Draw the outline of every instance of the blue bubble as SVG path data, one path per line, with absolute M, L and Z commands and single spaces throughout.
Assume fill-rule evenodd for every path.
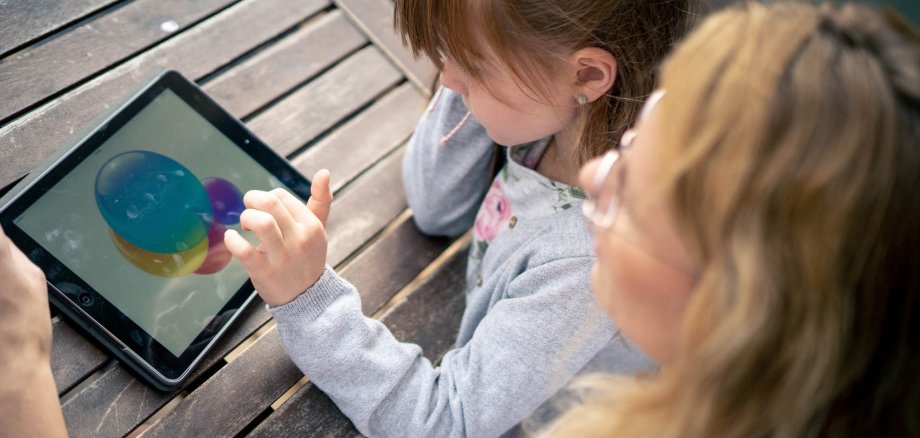
M 211 202 L 203 185 L 194 174 L 181 164 L 166 156 L 148 151 L 129 151 L 113 157 L 102 166 L 96 178 L 95 191 L 97 205 L 103 217 L 115 233 L 127 242 L 143 250 L 159 253 L 172 253 L 186 251 L 197 246 L 206 238 L 212 219 Z

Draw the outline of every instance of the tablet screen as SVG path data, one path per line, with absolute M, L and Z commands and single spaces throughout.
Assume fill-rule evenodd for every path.
M 234 228 L 252 242 L 257 242 L 252 234 L 241 231 L 239 224 L 243 193 L 251 189 L 269 190 L 278 187 L 288 188 L 168 88 L 162 92 L 15 219 L 17 226 L 177 357 L 182 353 L 249 278 L 223 245 L 223 231 Z

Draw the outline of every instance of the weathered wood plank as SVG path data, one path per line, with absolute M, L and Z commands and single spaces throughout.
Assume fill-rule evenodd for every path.
M 370 163 L 377 161 L 409 138 L 426 106 L 426 98 L 409 84 L 405 83 L 387 94 L 357 116 L 295 158 L 292 163 L 305 175 L 311 176 L 324 167 L 332 173 L 332 189 L 336 190 L 358 175 L 354 171 L 361 171 Z
M 90 129 L 89 123 L 121 101 L 152 75 L 167 68 L 174 68 L 194 79 L 198 79 L 231 61 L 326 7 L 329 3 L 324 0 L 307 0 L 292 2 L 285 0 L 245 0 L 223 11 L 204 22 L 140 55 L 55 100 L 0 128 L 0 162 L 5 163 L 0 169 L 0 186 L 4 186 L 25 174 L 47 157 L 74 141 L 75 133 Z M 258 27 L 251 23 L 262 23 Z
M 164 393 L 155 390 L 129 372 L 127 368 L 119 362 L 99 374 L 91 377 L 74 392 L 72 391 L 62 398 L 62 407 L 69 434 L 74 437 L 87 436 L 121 436 L 134 428 L 176 396 L 178 392 Z M 223 357 L 270 318 L 261 300 L 257 298 L 246 308 L 225 338 L 221 339 L 212 351 L 194 372 L 190 380 L 195 381 L 209 372 L 211 368 L 223 362 Z
M 365 41 L 339 13 L 332 13 L 299 31 L 278 43 L 290 46 L 295 42 L 302 51 L 312 53 L 317 57 L 306 64 L 289 62 L 285 66 L 292 68 L 303 68 L 304 79 L 316 71 L 325 69 L 350 50 L 356 38 L 360 41 Z M 55 347 L 52 352 L 52 368 L 56 377 L 59 392 L 63 393 L 109 360 L 108 356 L 84 339 L 82 335 L 76 332 L 69 322 L 59 321 L 53 325 Z M 275 96 L 263 92 L 263 88 L 249 81 L 250 77 L 244 74 L 233 75 L 226 79 L 234 70 L 229 70 L 216 79 L 220 81 L 216 89 L 225 91 L 234 90 L 234 99 L 249 102 L 259 107 L 271 101 Z M 250 63 L 244 68 L 274 72 L 283 68 L 277 64 L 285 62 L 277 56 L 259 57 L 262 62 L 255 64 Z M 343 171 L 347 170 L 352 178 L 364 169 L 370 162 L 353 164 L 363 166 L 359 169 L 346 166 L 340 167 Z M 248 115 L 245 108 L 237 108 L 232 111 L 237 117 L 243 118 Z M 286 80 L 282 79 L 278 82 L 290 85 L 300 82 L 292 77 Z M 352 29 L 353 37 L 347 37 L 347 32 L 342 31 L 342 26 Z M 338 40 L 352 40 L 346 45 L 338 45 Z M 211 91 L 213 82 L 205 84 L 205 90 Z M 370 131 L 365 131 L 364 136 L 376 138 Z M 346 150 L 359 144 L 350 145 Z M 261 323 L 267 320 L 267 314 Z M 317 33 L 325 33 L 323 37 Z
M 260 423 L 247 437 L 307 436 L 338 437 L 363 437 L 350 420 L 343 414 L 329 397 L 315 386 L 312 382 L 308 382 L 286 403 Z
M 359 248 L 379 231 L 382 227 L 376 228 L 367 226 L 370 222 L 385 225 L 407 208 L 404 191 L 401 181 L 401 165 L 404 149 L 400 149 L 363 175 L 359 180 L 372 180 L 375 184 L 364 184 L 350 188 L 338 201 L 334 201 L 328 220 L 327 229 L 329 246 L 328 258 L 333 259 L 345 258 Z
M 200 0 L 192 2 L 184 0 L 137 0 L 59 35 L 43 44 L 26 48 L 0 61 L 0 121 L 39 102 L 48 100 L 66 88 L 90 77 L 141 50 L 163 40 L 227 6 L 237 0 Z
M 380 126 L 362 126 L 361 132 L 349 131 L 349 125 L 345 125 L 333 133 L 331 137 L 354 140 L 337 144 L 337 153 L 347 156 L 369 156 L 374 159 L 358 160 L 349 160 L 331 167 L 342 172 L 336 175 L 337 186 L 333 189 L 337 191 L 345 182 L 350 181 L 382 155 L 403 140 L 408 133 L 392 129 L 391 124 L 384 124 L 377 117 L 381 116 L 378 111 L 371 114 L 371 120 L 375 120 Z M 109 360 L 107 355 L 88 343 L 87 348 L 62 348 L 52 354 L 52 362 L 55 375 L 61 375 L 58 390 L 63 393 Z M 54 337 L 64 339 L 81 338 L 81 334 L 77 333 L 68 321 L 59 321 L 54 326 Z M 393 126 L 406 126 L 406 122 L 399 124 L 400 120 L 412 119 L 418 115 L 402 115 L 402 109 L 392 108 L 393 97 L 410 100 L 411 96 L 401 93 L 387 99 L 388 107 L 396 117 L 393 121 Z M 224 88 L 234 86 L 245 89 L 246 81 L 237 75 L 235 80 L 226 80 L 221 83 Z M 268 98 L 252 88 L 252 101 L 266 103 Z M 329 261 L 334 265 L 346 256 L 333 254 Z M 301 47 L 309 52 L 316 45 L 310 44 Z M 326 39 L 318 38 L 310 41 L 320 45 Z M 378 148 L 370 154 L 364 151 L 369 147 Z M 266 321 L 268 317 L 265 313 L 257 326 Z M 238 94 L 239 98 L 245 98 L 249 94 Z M 237 113 L 237 117 L 244 117 L 246 113 Z M 271 69 L 274 65 L 265 65 L 265 69 Z M 330 161 L 335 162 L 335 157 L 329 156 Z M 362 114 L 360 120 L 369 119 Z M 317 22 L 316 26 L 327 26 Z M 266 62 L 276 58 L 265 58 Z
M 183 400 L 176 408 L 145 431 L 145 436 L 226 436 L 236 434 L 300 379 L 302 375 L 287 356 L 276 333 L 273 329 Z M 367 301 L 363 310 L 373 312 L 419 273 L 446 245 L 446 241 L 427 238 L 419 234 L 411 221 L 405 219 L 393 232 L 382 238 L 341 270 L 341 275 L 361 287 L 362 299 Z M 360 187 L 351 188 L 345 193 L 355 199 L 363 196 L 370 184 L 380 184 L 380 175 L 369 175 L 362 178 Z M 364 205 L 347 203 L 347 208 L 339 208 L 347 214 L 353 214 Z M 347 229 L 330 230 L 330 235 L 340 235 L 353 230 Z M 390 204 L 402 199 L 390 193 Z
M 12 49 L 51 32 L 67 24 L 118 1 L 119 0 L 31 0 L 27 1 L 8 1 L 0 2 L 0 57 Z
M 83 335 L 77 332 L 73 326 L 68 321 L 58 321 L 53 326 L 53 336 L 56 341 L 60 338 L 61 345 L 52 351 L 52 368 L 56 377 L 59 393 L 65 393 L 75 384 L 97 369 L 109 360 L 108 355 L 102 352 L 91 343 L 84 340 L 85 344 L 79 348 L 68 348 L 67 339 L 82 339 Z M 258 95 L 256 89 L 249 89 L 253 93 L 252 100 L 263 104 L 268 102 L 268 98 Z M 233 81 L 224 81 L 223 86 L 228 87 L 234 86 L 243 87 L 244 83 Z M 267 313 L 263 313 L 263 317 L 257 322 L 259 326 L 268 319 Z M 303 49 L 308 50 L 316 46 L 306 45 Z M 244 117 L 246 113 L 237 113 L 237 117 Z M 335 60 L 327 59 L 327 66 Z M 323 41 L 315 41 L 319 45 Z M 275 66 L 267 65 L 268 69 Z
M 99 434 L 108 435 L 121 435 L 131 430 L 167 403 L 175 395 L 159 393 L 133 377 L 122 364 L 117 365 L 98 376 L 94 376 L 74 394 L 67 394 L 63 405 L 65 418 L 71 435 L 78 436 Z M 356 233 L 367 237 L 361 240 L 343 239 L 343 248 L 336 252 L 331 251 L 327 261 L 334 266 L 360 247 L 367 239 L 380 231 L 401 211 L 405 209 L 404 195 L 401 189 L 375 201 L 376 208 L 370 212 L 361 211 L 368 203 L 365 194 L 393 179 L 389 174 L 398 173 L 399 155 L 394 155 L 355 181 L 335 202 L 332 210 L 342 216 L 361 215 L 363 222 L 337 220 L 349 224 L 352 228 L 340 226 L 336 229 L 332 227 L 334 218 L 330 217 L 329 237 L 332 245 L 341 234 Z M 258 325 L 244 328 L 237 327 L 232 330 L 233 336 L 222 341 L 222 348 L 215 348 L 216 352 L 208 356 L 207 361 L 219 361 L 227 352 L 252 333 Z M 243 319 L 247 321 L 262 322 L 268 318 L 263 305 L 253 311 L 266 313 Z M 249 385 L 250 381 L 243 379 L 234 381 L 218 380 L 226 384 Z M 196 377 L 206 372 L 210 362 L 196 370 Z M 251 356 L 248 350 L 230 365 Z M 204 385 L 211 383 L 212 377 Z M 282 392 L 292 385 L 287 385 Z
M 223 73 L 205 86 L 206 91 L 230 112 L 240 116 L 247 115 L 302 83 L 367 43 L 367 39 L 348 22 L 340 11 L 333 11 L 309 23 L 289 36 L 237 66 Z
M 431 88 L 437 74 L 433 65 L 427 60 L 414 58 L 410 50 L 403 46 L 401 40 L 396 34 L 393 27 L 393 10 L 390 0 L 334 0 L 335 4 L 349 15 L 360 28 L 365 31 L 371 40 L 388 55 L 392 62 L 400 68 L 425 96 L 430 95 Z
M 311 140 L 368 103 L 402 79 L 400 73 L 373 47 L 367 47 L 338 64 L 327 73 L 298 90 L 279 103 L 247 122 L 251 129 L 276 151 L 285 156 L 292 154 Z
M 433 362 L 437 361 L 453 346 L 465 304 L 465 272 L 468 250 L 462 250 L 452 255 L 435 273 L 381 319 L 400 341 L 415 343 L 422 347 L 424 356 Z M 253 430 L 251 437 L 292 436 L 354 436 L 359 434 L 352 424 L 327 397 L 313 383 L 308 383 L 289 400 L 270 415 Z
M 405 216 L 391 233 L 382 237 L 354 259 L 342 272 L 360 293 L 362 300 L 362 311 L 367 315 L 372 315 L 385 305 L 396 291 L 406 285 L 442 253 L 450 243 L 449 238 L 426 236 L 419 231 L 411 217 Z
M 76 331 L 70 323 L 60 320 L 53 323 L 52 328 L 52 341 L 51 366 L 58 392 L 62 394 L 70 390 L 78 382 L 110 360 L 108 356 L 95 346 L 87 337 Z

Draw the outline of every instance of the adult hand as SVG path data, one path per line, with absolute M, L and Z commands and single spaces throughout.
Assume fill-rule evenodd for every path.
M 0 357 L 20 357 L 23 365 L 50 364 L 51 328 L 47 289 L 43 272 L 28 259 L 6 236 L 0 228 L 0 321 L 4 322 L 0 334 Z
M 248 271 L 254 286 L 263 300 L 273 308 L 290 302 L 318 281 L 325 268 L 327 249 L 325 223 L 331 207 L 332 197 L 329 172 L 321 169 L 314 177 L 309 200 L 306 205 L 286 190 L 276 189 L 269 192 L 251 190 L 243 197 L 247 209 L 240 215 L 240 223 L 243 229 L 254 231 L 260 242 L 256 248 L 234 230 L 228 230 L 225 234 L 225 243 L 228 249 Z
M 0 228 L 0 325 L 0 416 L 0 436 L 67 436 L 50 365 L 51 339 L 51 326 L 44 273 L 28 259 L 6 236 Z

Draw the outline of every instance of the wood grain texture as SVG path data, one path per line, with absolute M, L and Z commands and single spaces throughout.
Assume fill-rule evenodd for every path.
M 146 431 L 144 436 L 227 436 L 237 434 L 303 376 L 285 353 L 274 328 L 192 393 L 172 411 Z M 366 311 L 374 311 L 417 275 L 447 246 L 447 240 L 426 238 L 419 233 L 410 220 L 404 220 L 394 231 L 373 244 L 340 272 L 344 278 L 362 287 L 359 291 Z M 379 175 L 363 182 L 369 184 L 379 182 Z M 413 254 L 411 261 L 404 258 L 407 254 Z
M 0 57 L 12 49 L 51 32 L 71 22 L 118 1 L 119 0 L 7 0 L 0 2 Z
M 178 406 L 144 432 L 143 437 L 166 437 L 231 436 L 241 430 L 267 406 L 301 378 L 302 374 L 285 353 L 276 329 L 273 327 L 238 358 L 224 367 L 183 400 Z
M 108 360 L 108 356 L 90 343 L 82 348 L 62 349 L 52 356 L 53 369 L 60 375 L 59 391 L 64 392 L 98 368 Z M 356 161 L 351 160 L 338 167 L 343 173 L 354 176 L 359 174 L 372 164 L 371 160 Z M 340 145 L 339 152 L 345 155 L 368 156 L 363 150 L 368 146 L 375 146 L 371 141 L 370 145 L 359 142 L 353 142 Z M 54 325 L 55 336 L 59 338 L 80 338 L 81 334 L 75 332 L 74 328 L 68 321 L 60 321 Z M 369 221 L 369 225 L 376 228 L 363 232 L 362 235 L 371 235 L 380 229 L 381 225 L 396 215 L 400 209 L 405 207 L 401 201 L 395 208 L 383 209 L 384 213 L 392 215 L 379 220 Z M 353 242 L 351 246 L 343 246 L 343 252 L 330 254 L 329 261 L 333 266 L 342 261 L 349 253 L 358 247 Z M 368 130 L 361 133 L 370 140 L 380 138 L 387 139 L 391 130 Z M 356 205 L 361 202 L 348 201 L 354 195 L 344 196 L 345 206 Z M 233 81 L 224 81 L 224 86 L 238 85 L 243 87 L 244 83 Z M 394 144 L 404 138 L 407 133 L 399 133 L 400 140 L 390 138 L 389 143 Z M 253 100 L 257 101 L 265 97 L 253 90 Z M 267 313 L 260 320 L 260 325 L 267 320 Z M 415 118 L 417 115 L 402 118 Z M 359 233 L 362 228 L 358 227 Z
M 90 77 L 141 50 L 163 40 L 231 4 L 237 0 L 200 0 L 191 2 L 184 0 L 137 0 L 98 17 L 78 27 L 68 30 L 41 44 L 19 51 L 0 61 L 0 121 L 38 102 L 46 100 L 78 82 Z M 178 28 L 167 32 L 161 28 L 162 23 L 173 21 Z
M 59 392 L 63 393 L 109 360 L 108 355 L 102 352 L 75 330 L 68 321 L 58 321 L 53 325 L 54 347 L 52 354 L 52 367 L 57 383 Z M 258 105 L 268 103 L 272 97 L 265 94 L 260 87 L 254 86 L 247 81 L 244 75 L 235 75 L 225 79 L 223 75 L 218 77 L 220 81 L 219 89 L 228 90 L 238 90 L 232 94 L 236 99 Z M 310 26 L 304 31 L 315 32 L 329 32 L 332 37 L 339 37 L 342 33 L 338 27 L 342 25 L 352 27 L 338 14 L 328 17 L 332 20 L 323 20 L 315 26 Z M 305 45 L 301 48 L 306 51 L 321 50 L 324 43 L 331 42 L 327 37 L 316 37 L 310 42 L 295 34 L 280 43 L 293 39 Z M 250 64 L 250 68 L 272 72 L 278 66 L 271 62 L 276 57 L 261 57 L 268 65 Z M 312 61 L 319 68 L 324 68 L 333 63 L 335 55 Z M 354 175 L 364 169 L 353 169 L 347 166 L 341 167 Z M 247 114 L 238 110 L 235 115 L 242 118 Z M 345 48 L 338 47 L 338 52 L 343 55 L 347 52 Z M 208 92 L 211 82 L 204 86 Z M 311 74 L 308 68 L 303 75 Z M 365 166 L 369 163 L 361 163 Z
M 65 395 L 64 412 L 70 433 L 75 436 L 92 435 L 103 431 L 105 435 L 117 435 L 126 433 L 134 428 L 172 399 L 175 394 L 165 394 L 157 392 L 138 380 L 120 363 L 98 375 L 94 375 L 75 393 Z M 400 154 L 388 158 L 354 182 L 338 199 L 332 209 L 345 217 L 354 215 L 362 217 L 362 222 L 342 221 L 338 229 L 332 227 L 332 216 L 328 230 L 331 246 L 338 238 L 344 247 L 336 252 L 330 251 L 327 262 L 335 267 L 371 237 L 375 235 L 406 207 L 402 190 L 390 191 L 388 195 L 375 200 L 375 210 L 363 211 L 367 204 L 366 195 L 372 188 L 387 184 L 392 185 L 393 178 L 390 174 L 397 173 Z M 195 372 L 189 381 L 194 382 L 227 353 L 269 318 L 264 306 L 256 305 L 254 309 L 247 309 L 240 324 L 235 326 L 215 350 Z M 220 384 L 245 386 L 250 383 L 244 378 L 233 380 L 235 375 L 228 371 Z M 339 235 L 352 233 L 367 236 L 360 240 L 343 238 Z M 270 391 L 262 395 L 267 401 L 266 406 L 275 400 L 280 393 L 272 399 Z M 251 354 L 247 349 L 232 365 Z M 297 376 L 290 384 L 281 389 L 281 394 L 301 377 Z M 215 404 L 214 409 L 221 409 L 220 404 Z M 209 384 L 217 375 L 204 383 Z M 191 395 L 198 393 L 198 388 Z
M 293 160 L 293 164 L 305 175 L 312 177 L 316 171 L 325 168 L 331 172 L 333 190 L 340 188 L 357 176 L 356 171 L 360 171 L 389 153 L 409 138 L 425 108 L 426 101 L 422 94 L 406 82 L 385 95 L 368 108 L 316 144 L 312 146 Z
M 363 311 L 365 315 L 373 315 L 388 302 L 395 292 L 410 282 L 443 252 L 451 242 L 449 238 L 426 236 L 420 232 L 411 217 L 405 217 L 392 231 L 375 242 L 348 264 L 342 273 L 354 285 L 361 295 Z
M 437 75 L 437 71 L 431 63 L 424 59 L 416 60 L 409 49 L 403 46 L 401 39 L 395 32 L 393 26 L 393 9 L 390 0 L 334 0 L 335 4 L 349 15 L 360 28 L 365 31 L 371 40 L 386 53 L 392 62 L 400 68 L 419 90 L 427 96 L 430 95 L 431 86 Z
M 86 340 L 84 334 L 79 333 L 69 321 L 58 321 L 53 326 L 53 338 L 57 346 L 52 352 L 52 367 L 60 393 L 66 393 L 73 385 L 82 380 L 109 360 L 107 353 L 104 353 L 92 343 Z M 266 311 L 259 317 L 257 327 L 269 319 Z M 224 86 L 243 86 L 243 84 L 235 81 L 225 81 Z M 70 339 L 76 342 L 84 341 L 78 348 L 76 343 L 71 349 Z M 258 103 L 259 96 L 255 95 L 251 98 Z M 257 94 L 256 90 L 252 90 L 253 94 Z
M 403 301 L 386 314 L 382 320 L 398 340 L 417 344 L 422 347 L 423 354 L 434 363 L 453 347 L 465 304 L 465 272 L 468 250 L 454 253 L 427 281 L 422 283 Z M 250 437 L 295 436 L 354 436 L 359 434 L 352 424 L 322 392 L 309 382 L 253 430 Z
M 92 376 L 85 382 L 62 398 L 62 407 L 69 434 L 74 437 L 87 436 L 121 436 L 132 430 L 176 396 L 179 392 L 165 393 L 159 392 L 136 378 L 123 364 L 117 363 Z M 223 357 L 270 318 L 261 301 L 257 298 L 243 312 L 224 338 L 220 340 L 212 351 L 195 371 L 189 381 L 196 382 L 209 373 L 213 367 L 223 364 Z
M 326 7 L 328 3 L 324 0 L 307 0 L 292 2 L 285 0 L 246 0 L 228 8 L 204 22 L 140 55 L 81 86 L 0 128 L 0 162 L 5 163 L 0 169 L 0 186 L 5 186 L 30 171 L 48 156 L 63 147 L 70 147 L 82 132 L 92 128 L 91 122 L 102 114 L 109 112 L 155 74 L 169 68 L 177 69 L 192 79 L 198 79 L 233 60 Z M 265 24 L 260 26 L 251 26 L 253 22 Z
M 108 355 L 94 345 L 87 337 L 75 330 L 71 324 L 66 321 L 60 320 L 53 323 L 52 328 L 52 340 L 51 367 L 59 394 L 63 394 L 88 375 L 111 360 Z
M 223 73 L 205 86 L 205 90 L 226 109 L 241 118 L 299 85 L 367 43 L 367 39 L 350 24 L 340 12 L 336 10 L 306 24 L 302 28 L 237 66 Z
M 325 74 L 296 91 L 276 105 L 263 112 L 247 123 L 254 132 L 281 155 L 289 156 L 316 136 L 329 129 L 400 81 L 403 76 L 373 47 L 366 47 L 340 63 Z
M 345 258 L 358 249 L 394 218 L 407 208 L 401 177 L 401 165 L 404 149 L 399 149 L 397 152 L 387 157 L 361 177 L 333 202 L 327 224 L 328 244 L 329 242 L 328 258 L 333 260 Z

